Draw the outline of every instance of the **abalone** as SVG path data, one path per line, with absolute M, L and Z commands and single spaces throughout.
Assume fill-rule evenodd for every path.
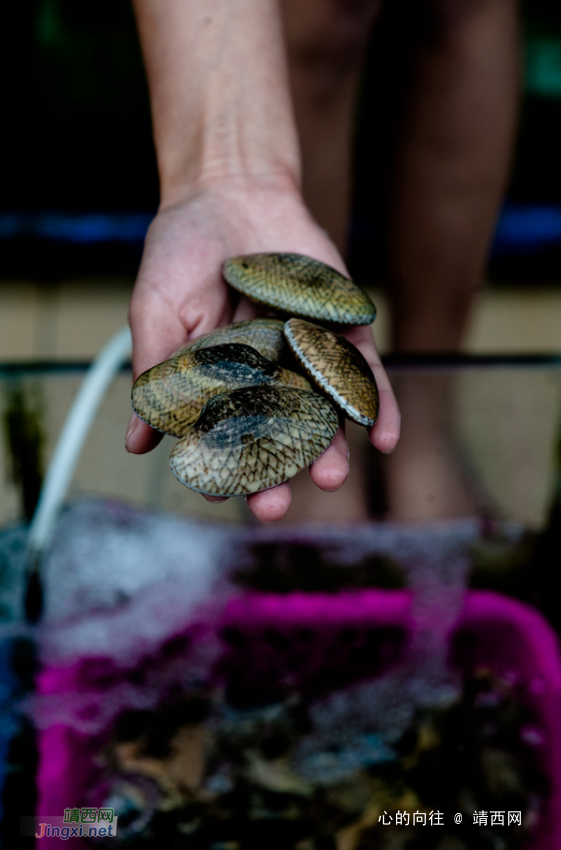
M 307 380 L 300 375 L 282 368 L 263 357 L 253 347 L 236 343 L 230 343 L 183 353 L 153 367 L 139 376 L 132 389 L 132 406 L 141 419 L 159 431 L 181 438 L 197 420 L 205 404 L 215 395 L 237 388 L 265 384 L 281 384 L 285 386 L 307 390 L 311 389 Z
M 313 381 L 340 407 L 347 417 L 366 427 L 374 425 L 378 417 L 379 407 L 379 397 L 375 378 L 369 365 L 359 350 L 344 337 L 329 330 L 301 319 L 292 318 L 285 324 L 285 333 L 292 351 Z
M 284 321 L 279 319 L 269 318 L 258 318 L 239 322 L 219 328 L 187 343 L 175 352 L 173 357 L 184 353 L 223 344 L 234 343 L 249 345 L 257 350 L 262 356 L 275 363 L 279 362 L 286 351 L 287 346 L 283 331 Z
M 223 266 L 224 279 L 234 288 L 252 300 L 291 315 L 340 324 L 360 325 L 373 323 L 376 313 L 376 308 L 368 296 L 352 281 L 331 267 L 310 257 L 291 253 L 258 253 L 231 258 Z
M 247 495 L 270 488 L 292 477 L 313 462 L 329 445 L 338 427 L 338 415 L 330 402 L 314 392 L 275 386 L 260 386 L 243 388 L 220 394 L 209 400 L 196 423 L 176 445 L 171 453 L 170 465 L 175 477 L 189 488 L 208 495 L 221 496 Z

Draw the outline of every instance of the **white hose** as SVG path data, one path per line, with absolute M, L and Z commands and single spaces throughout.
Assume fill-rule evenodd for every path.
M 30 527 L 28 542 L 29 564 L 36 563 L 51 541 L 57 518 L 61 509 L 77 462 L 83 445 L 104 395 L 115 376 L 126 361 L 130 358 L 132 346 L 130 330 L 126 327 L 119 331 L 106 345 L 91 365 L 75 398 L 60 435 L 43 484 L 38 502 Z

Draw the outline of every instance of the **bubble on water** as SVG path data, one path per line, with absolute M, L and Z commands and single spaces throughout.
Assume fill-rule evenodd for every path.
M 51 663 L 66 663 L 84 655 L 110 657 L 121 663 L 132 663 L 134 659 L 145 655 L 188 624 L 198 609 L 219 597 L 225 561 L 228 536 L 226 530 L 169 516 L 136 511 L 123 505 L 85 502 L 73 506 L 59 521 L 55 542 L 44 563 L 44 579 L 46 591 L 45 614 L 41 639 L 44 657 Z
M 232 593 L 241 594 L 230 582 L 230 575 L 256 561 L 256 546 L 265 543 L 286 551 L 295 546 L 307 546 L 328 563 L 350 570 L 373 556 L 386 557 L 399 564 L 414 600 L 409 613 L 409 635 L 405 653 L 385 674 L 317 699 L 312 708 L 314 732 L 297 756 L 311 765 L 318 750 L 328 745 L 341 750 L 340 765 L 352 761 L 359 735 L 383 735 L 386 744 L 398 739 L 419 706 L 451 703 L 458 692 L 459 682 L 448 661 L 449 641 L 462 610 L 469 563 L 468 548 L 481 534 L 476 520 L 462 520 L 418 528 L 369 523 L 349 529 L 342 527 L 298 527 L 280 532 L 273 528 L 224 526 L 144 511 L 115 502 L 87 501 L 72 504 L 60 518 L 51 551 L 44 557 L 45 617 L 36 634 L 43 667 L 38 680 L 38 692 L 29 704 L 42 728 L 59 721 L 87 735 L 105 729 L 126 709 L 151 710 L 169 695 L 202 686 L 215 688 L 214 672 L 223 652 L 220 633 L 222 615 Z M 15 619 L 22 594 L 22 531 L 17 539 L 3 535 L 13 580 L 9 597 Z M 329 666 L 321 650 L 323 622 L 312 619 L 312 645 L 318 665 Z M 331 597 L 332 611 L 340 604 L 343 620 L 350 607 L 344 595 Z M 305 597 L 293 598 L 288 609 L 296 618 L 305 608 Z M 367 749 L 373 759 L 378 758 L 374 737 Z M 248 639 L 258 640 L 258 634 L 246 629 Z M 279 686 L 291 680 L 289 669 Z

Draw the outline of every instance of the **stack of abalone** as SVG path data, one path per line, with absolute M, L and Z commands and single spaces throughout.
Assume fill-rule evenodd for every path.
M 273 487 L 310 465 L 330 445 L 342 415 L 368 427 L 375 423 L 378 413 L 378 393 L 372 371 L 360 352 L 332 328 L 372 323 L 376 309 L 366 294 L 350 280 L 319 261 L 298 254 L 253 254 L 227 260 L 222 271 L 227 283 L 250 299 L 291 318 L 264 318 L 236 323 L 212 332 L 182 347 L 173 357 L 144 372 L 133 385 L 132 406 L 141 419 L 158 430 L 180 438 L 171 454 L 170 466 L 177 479 L 191 489 L 212 496 L 247 495 Z

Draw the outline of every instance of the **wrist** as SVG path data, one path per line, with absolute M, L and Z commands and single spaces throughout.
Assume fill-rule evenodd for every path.
M 282 165 L 270 166 L 262 171 L 257 169 L 237 170 L 226 163 L 219 168 L 217 163 L 211 168 L 201 166 L 161 181 L 159 212 L 187 203 L 203 196 L 214 197 L 219 205 L 221 200 L 244 206 L 244 199 L 254 202 L 260 197 L 268 204 L 272 203 L 271 198 L 286 198 L 290 204 L 292 199 L 304 204 L 299 183 L 293 172 Z
M 249 181 L 267 179 L 300 183 L 300 151 L 290 95 L 281 22 L 276 0 L 208 0 L 203 17 L 195 0 L 134 0 L 144 52 L 151 98 L 154 133 L 163 205 L 168 206 L 216 181 L 229 180 Z

